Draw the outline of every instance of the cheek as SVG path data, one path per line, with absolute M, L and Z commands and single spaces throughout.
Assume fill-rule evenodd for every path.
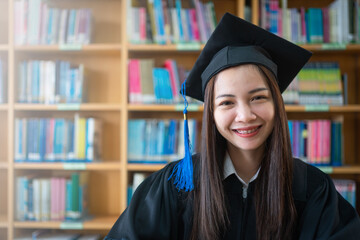
M 230 125 L 233 119 L 231 112 L 227 111 L 215 111 L 214 114 L 214 119 L 216 126 L 218 130 L 226 128 Z

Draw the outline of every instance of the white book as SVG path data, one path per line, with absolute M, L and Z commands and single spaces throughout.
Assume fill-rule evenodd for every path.
M 65 44 L 66 42 L 67 24 L 68 15 L 69 11 L 68 9 L 63 9 L 61 10 L 60 19 L 58 39 L 57 40 L 59 44 Z
M 132 191 L 133 189 L 133 195 L 134 193 L 138 187 L 144 180 L 146 177 L 145 173 L 134 173 L 133 180 L 133 186 Z
M 40 179 L 33 179 L 33 202 L 34 220 L 36 221 L 40 221 L 41 219 L 41 183 Z
M 40 61 L 40 74 L 39 94 L 39 103 L 45 103 L 46 87 L 48 82 L 46 78 L 46 62 L 44 61 Z
M 50 219 L 50 192 L 51 194 L 50 188 L 51 186 L 50 179 L 40 179 L 41 187 L 41 205 L 40 203 L 41 211 L 40 209 L 41 215 L 41 221 L 49 221 Z
M 51 10 L 53 9 L 48 9 L 47 5 L 46 4 L 42 4 L 41 6 L 42 10 L 41 13 L 40 30 L 40 34 L 39 34 L 40 39 L 39 43 L 44 45 L 47 44 L 47 38 L 49 19 L 49 12 L 53 11 Z

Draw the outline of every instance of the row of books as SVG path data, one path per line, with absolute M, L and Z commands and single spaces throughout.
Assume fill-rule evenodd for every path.
M 305 121 L 301 120 L 289 120 L 288 123 L 292 147 L 293 155 L 311 164 L 323 166 L 341 166 L 343 157 L 343 146 L 342 123 L 338 121 L 322 120 L 309 120 Z
M 180 43 L 205 43 L 215 28 L 217 23 L 215 14 L 214 5 L 212 1 L 204 3 L 198 0 L 188 0 L 184 1 L 178 0 L 128 0 L 127 19 L 128 40 L 132 43 L 155 43 L 159 44 Z
M 93 18 L 91 9 L 69 9 L 49 8 L 46 0 L 16 0 L 14 3 L 14 39 L 16 45 L 32 45 L 71 44 L 87 44 L 91 43 L 92 25 Z
M 355 209 L 356 207 L 356 185 L 355 181 L 347 179 L 334 179 L 333 181 L 335 185 L 336 190 L 341 194 L 343 198 L 347 200 Z
M 342 80 L 339 64 L 336 62 L 308 62 L 298 74 L 287 90 L 284 91 L 283 96 L 284 102 L 287 104 L 314 105 L 343 105 L 345 101 L 347 89 L 347 82 Z
M 165 163 L 182 158 L 185 152 L 184 143 L 184 121 L 171 119 L 170 120 L 148 119 L 133 119 L 128 121 L 128 163 Z M 191 147 L 193 151 L 196 149 L 196 142 L 198 130 L 197 131 L 198 124 L 195 119 L 188 119 L 189 133 L 189 140 L 192 145 Z
M 183 101 L 182 97 L 180 93 L 181 85 L 184 81 L 188 73 L 185 69 L 177 64 L 175 60 L 169 59 L 165 60 L 162 67 L 155 67 L 155 59 L 129 59 L 128 68 L 129 103 L 179 103 Z
M 15 162 L 92 162 L 101 160 L 102 128 L 102 120 L 95 118 L 86 118 L 80 117 L 77 113 L 73 119 L 57 118 L 15 118 L 15 143 L 14 150 Z
M 287 8 L 287 1 L 282 1 L 282 5 L 280 8 L 278 0 L 261 0 L 260 5 L 260 9 L 261 15 L 260 19 L 261 27 L 289 40 L 298 43 L 341 43 L 345 44 L 354 41 L 358 42 L 360 40 L 359 35 L 360 33 L 358 28 L 360 19 L 359 18 L 359 0 L 336 0 L 329 5 L 321 8 L 309 8 L 301 7 L 300 9 L 292 8 Z
M 21 221 L 63 221 L 67 220 L 71 221 L 84 219 L 87 215 L 87 194 L 88 172 L 82 172 L 80 173 L 72 173 L 70 177 L 34 178 L 36 177 L 27 176 L 17 177 L 16 182 L 16 220 Z
M 65 61 L 42 61 L 35 60 L 31 61 L 24 61 L 19 63 L 18 71 L 18 75 L 17 98 L 19 103 L 41 103 L 45 104 L 66 103 L 80 103 L 86 101 L 85 80 L 85 72 L 83 64 L 75 64 Z

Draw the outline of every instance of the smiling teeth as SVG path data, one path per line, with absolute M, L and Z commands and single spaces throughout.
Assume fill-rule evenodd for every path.
M 258 127 L 251 130 L 241 130 L 243 131 L 236 130 L 238 133 L 243 134 L 249 134 L 255 132 L 258 128 Z

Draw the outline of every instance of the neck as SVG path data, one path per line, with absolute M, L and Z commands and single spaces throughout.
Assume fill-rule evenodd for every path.
M 251 178 L 255 175 L 259 168 L 263 157 L 263 153 L 264 151 L 263 147 L 260 149 L 245 151 L 240 150 L 237 148 L 228 144 L 228 152 L 235 169 L 238 175 L 247 183 L 249 182 Z

